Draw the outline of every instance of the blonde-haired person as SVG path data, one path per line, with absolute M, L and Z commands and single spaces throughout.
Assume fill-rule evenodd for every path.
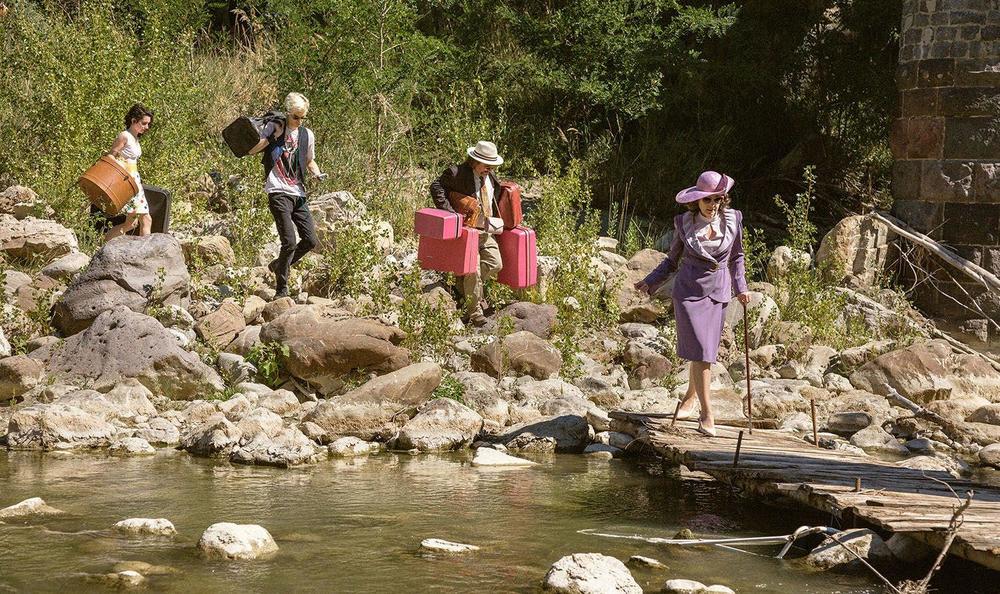
M 152 219 L 138 170 L 138 161 L 142 154 L 139 138 L 148 131 L 152 123 L 154 112 L 141 104 L 136 102 L 129 110 L 124 118 L 125 128 L 116 138 L 108 154 L 118 160 L 133 177 L 139 189 L 136 195 L 123 207 L 121 212 L 127 216 L 124 222 L 111 228 L 105 235 L 105 241 L 109 241 L 132 230 L 138 225 L 140 229 L 139 234 L 143 236 L 151 234 Z
M 268 268 L 275 276 L 275 299 L 288 295 L 287 286 L 290 267 L 318 244 L 314 223 L 308 209 L 305 182 L 307 172 L 318 178 L 325 178 L 315 160 L 315 138 L 313 132 L 303 125 L 309 110 L 309 101 L 303 94 L 293 92 L 287 95 L 284 102 L 286 113 L 284 121 L 270 122 L 261 133 L 261 140 L 249 153 L 253 154 L 264 151 L 262 160 L 265 178 L 264 190 L 268 197 L 268 207 L 275 221 L 281 243 L 278 257 L 269 264 Z

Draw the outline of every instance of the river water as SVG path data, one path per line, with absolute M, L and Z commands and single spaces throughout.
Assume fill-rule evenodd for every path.
M 562 556 L 577 552 L 599 552 L 625 560 L 634 553 L 660 559 L 669 570 L 631 570 L 646 591 L 658 591 L 665 579 L 680 577 L 728 585 L 738 592 L 781 593 L 857 593 L 886 591 L 868 576 L 807 572 L 799 564 L 714 548 L 684 549 L 580 534 L 580 530 L 667 537 L 687 526 L 700 536 L 772 535 L 789 533 L 799 525 L 825 520 L 740 499 L 715 483 L 659 473 L 628 462 L 564 455 L 539 458 L 543 465 L 526 469 L 473 468 L 468 453 L 416 456 L 387 454 L 352 460 L 331 460 L 314 466 L 288 470 L 230 465 L 165 449 L 149 458 L 114 459 L 91 454 L 0 453 L 0 508 L 37 495 L 66 515 L 0 526 L 0 591 L 48 592 L 99 591 L 109 588 L 91 576 L 110 572 L 117 561 L 136 560 L 176 569 L 174 574 L 148 576 L 147 592 L 536 592 L 549 566 Z M 208 561 L 194 547 L 204 528 L 220 521 L 261 524 L 273 534 L 281 550 L 270 558 L 244 562 Z M 169 518 L 180 532 L 173 538 L 125 538 L 107 530 L 115 521 L 131 517 Z M 479 545 L 483 550 L 463 556 L 429 556 L 418 553 L 419 541 L 431 537 Z M 967 584 L 962 592 L 978 591 Z

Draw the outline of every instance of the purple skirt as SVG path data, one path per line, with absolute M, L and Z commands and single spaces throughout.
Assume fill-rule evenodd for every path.
M 728 304 L 715 301 L 710 296 L 695 300 L 683 300 L 673 299 L 674 312 L 677 334 L 677 354 L 680 358 L 691 361 L 716 362 L 725 320 L 725 310 Z

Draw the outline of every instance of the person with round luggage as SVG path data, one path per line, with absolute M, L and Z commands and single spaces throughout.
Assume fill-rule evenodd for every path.
M 112 227 L 105 235 L 105 242 L 114 238 L 125 234 L 139 226 L 139 235 L 147 235 L 151 234 L 152 219 L 138 170 L 138 161 L 142 154 L 139 138 L 148 131 L 153 121 L 154 112 L 141 104 L 137 103 L 130 108 L 125 117 L 125 129 L 116 138 L 111 149 L 107 154 L 118 160 L 135 181 L 139 191 L 123 207 L 121 213 L 126 215 L 125 221 Z
M 674 234 L 668 255 L 648 276 L 634 284 L 636 289 L 651 294 L 676 270 L 672 294 L 677 333 L 677 355 L 689 361 L 689 381 L 687 391 L 677 410 L 676 419 L 692 421 L 695 417 L 696 396 L 701 408 L 698 431 L 713 438 L 716 434 L 711 402 L 712 364 L 716 362 L 725 320 L 725 310 L 734 295 L 745 306 L 749 301 L 745 272 L 741 211 L 730 208 L 730 192 L 735 183 L 730 176 L 707 170 L 699 176 L 697 184 L 678 193 L 674 199 L 687 207 L 687 211 L 674 217 Z

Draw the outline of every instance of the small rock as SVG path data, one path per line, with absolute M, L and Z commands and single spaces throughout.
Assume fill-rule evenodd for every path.
M 156 453 L 155 449 L 147 440 L 137 437 L 130 437 L 115 441 L 109 445 L 108 452 L 110 455 L 121 456 L 128 456 L 151 455 Z
M 870 414 L 863 412 L 840 412 L 830 416 L 827 422 L 827 430 L 834 433 L 849 436 L 871 425 L 873 420 Z
M 597 432 L 608 431 L 610 428 L 611 420 L 607 412 L 600 409 L 592 408 L 586 411 L 586 418 L 588 422 Z
M 1000 469 L 1000 443 L 988 445 L 979 450 L 978 455 L 980 462 L 985 465 Z
M 214 524 L 205 530 L 197 545 L 205 554 L 211 557 L 218 557 L 243 560 L 254 559 L 278 550 L 278 546 L 268 531 L 259 525 L 240 525 L 233 523 L 224 522 Z
M 906 441 L 903 445 L 910 452 L 921 455 L 932 455 L 936 452 L 933 440 L 926 438 L 917 438 Z
M 144 576 L 137 572 L 132 570 L 121 571 L 121 572 L 105 574 L 104 578 L 106 582 L 123 587 L 137 587 L 143 584 L 145 580 Z
M 114 530 L 130 534 L 138 534 L 168 536 L 176 535 L 177 532 L 173 524 L 168 520 L 164 518 L 155 519 L 145 518 L 131 518 L 117 522 L 113 526 Z
M 877 425 L 872 425 L 853 434 L 850 439 L 850 443 L 867 451 L 905 456 L 909 451 L 906 447 L 899 443 L 893 436 Z
M 583 453 L 590 456 L 608 458 L 619 457 L 623 454 L 623 450 L 612 446 L 599 443 L 592 443 L 585 448 Z
M 356 437 L 349 436 L 337 439 L 328 445 L 328 450 L 331 455 L 342 457 L 360 456 L 378 452 L 381 446 L 377 443 L 372 442 L 368 442 Z
M 665 581 L 662 592 L 666 594 L 702 594 L 707 588 L 703 583 L 692 580 L 682 579 L 673 579 Z
M 128 571 L 133 571 L 145 575 L 166 575 L 180 573 L 176 568 L 166 566 L 154 565 L 141 561 L 122 561 L 117 563 L 113 567 L 113 571 L 117 573 Z
M 38 497 L 34 497 L 8 507 L 0 509 L 0 519 L 15 519 L 33 516 L 55 515 L 64 513 L 61 510 L 48 506 L 44 500 Z
M 537 464 L 536 462 L 508 455 L 491 447 L 481 447 L 477 449 L 472 462 L 472 466 L 533 466 Z
M 431 538 L 421 541 L 420 548 L 426 551 L 438 553 L 442 553 L 457 554 L 478 551 L 480 547 L 473 545 L 452 542 L 440 539 Z
M 638 555 L 634 555 L 625 563 L 631 567 L 639 567 L 643 568 L 664 570 L 668 568 L 666 565 L 655 559 L 648 557 Z

